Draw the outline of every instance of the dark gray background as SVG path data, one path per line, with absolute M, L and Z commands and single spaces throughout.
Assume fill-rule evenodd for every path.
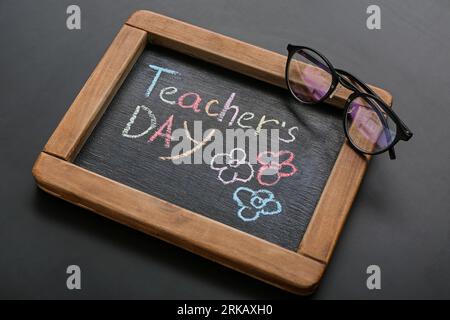
M 311 45 L 326 54 L 336 66 L 349 70 L 368 82 L 382 86 L 393 93 L 395 109 L 416 134 L 411 141 L 397 146 L 398 160 L 390 161 L 386 155 L 376 157 L 370 167 L 320 287 L 312 297 L 318 299 L 349 298 L 450 298 L 450 202 L 449 197 L 450 43 L 450 4 L 447 0 L 433 1 L 256 1 L 111 1 L 11 1 L 0 1 L 0 96 L 1 183 L 0 187 L 0 298 L 290 298 L 294 296 L 72 205 L 37 190 L 31 175 L 32 164 L 52 132 L 127 17 L 136 9 L 148 9 L 204 27 L 283 54 L 288 42 Z M 82 8 L 82 31 L 68 31 L 65 25 L 67 5 L 77 3 Z M 365 285 L 366 266 L 376 264 L 382 268 L 382 291 L 368 291 Z M 65 268 L 72 263 L 82 267 L 82 291 L 67 291 Z M 380 5 L 382 12 L 382 30 L 368 31 L 365 26 L 368 3 Z

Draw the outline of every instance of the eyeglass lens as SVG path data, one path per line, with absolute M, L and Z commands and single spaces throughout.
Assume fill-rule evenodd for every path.
M 288 67 L 288 79 L 289 85 L 293 93 L 301 102 L 312 103 L 320 101 L 328 92 L 332 85 L 332 75 L 329 66 L 321 57 L 311 50 L 305 49 L 300 49 L 293 54 Z
M 397 132 L 397 127 L 395 123 L 383 110 L 377 100 L 367 97 L 355 97 L 349 104 L 345 118 L 345 124 L 349 139 L 357 148 L 366 153 L 375 153 L 383 151 L 389 148 L 395 139 Z

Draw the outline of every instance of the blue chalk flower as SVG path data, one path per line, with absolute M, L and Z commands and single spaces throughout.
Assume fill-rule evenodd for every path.
M 250 221 L 254 221 L 259 218 L 260 215 L 273 215 L 281 213 L 282 209 L 281 203 L 274 198 L 274 194 L 270 190 L 263 189 L 255 191 L 249 188 L 245 187 L 240 187 L 236 189 L 233 195 L 233 200 L 238 204 L 239 208 L 237 212 L 239 218 L 246 222 Z

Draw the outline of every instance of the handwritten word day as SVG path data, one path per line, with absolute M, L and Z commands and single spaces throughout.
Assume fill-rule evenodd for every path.
M 247 155 L 245 145 L 238 145 L 230 149 L 227 141 L 227 151 L 223 152 L 223 140 L 216 138 L 222 134 L 218 128 L 212 128 L 201 134 L 195 134 L 193 139 L 188 129 L 187 121 L 183 121 L 183 128 L 174 129 L 175 113 L 170 114 L 158 127 L 158 121 L 154 112 L 147 106 L 138 104 L 122 132 L 122 136 L 129 139 L 146 138 L 148 143 L 154 143 L 158 140 L 162 142 L 165 148 L 172 148 L 171 156 L 159 156 L 160 160 L 171 160 L 175 163 L 183 158 L 189 158 L 198 151 L 216 143 L 215 147 L 210 149 L 214 155 L 210 157 L 203 156 L 203 160 L 207 159 L 210 169 L 216 172 L 218 180 L 225 185 L 232 184 L 239 185 L 231 196 L 237 206 L 236 216 L 246 222 L 254 221 L 263 216 L 273 216 L 283 212 L 282 204 L 268 188 L 293 175 L 298 172 L 294 152 L 278 149 L 278 143 L 289 144 L 296 140 L 299 130 L 298 126 L 286 127 L 286 122 L 278 119 L 270 118 L 265 115 L 258 116 L 253 112 L 246 111 L 242 112 L 240 107 L 232 102 L 236 99 L 236 93 L 231 93 L 221 108 L 219 99 L 211 99 L 205 102 L 198 92 L 179 92 L 178 88 L 174 86 L 165 87 L 157 91 L 158 80 L 163 76 L 171 77 L 175 80 L 180 78 L 179 72 L 156 65 L 148 65 L 154 75 L 145 93 L 146 99 L 156 94 L 162 103 L 174 108 L 190 109 L 195 114 L 203 114 L 225 124 L 229 127 L 238 126 L 233 133 L 226 129 L 226 136 L 232 133 L 234 143 L 234 137 L 244 135 L 262 138 L 267 136 L 266 126 L 279 126 L 273 130 L 277 133 L 270 136 L 276 138 L 276 148 L 260 150 L 253 160 Z M 138 117 L 144 117 L 148 119 L 149 126 L 139 133 L 131 133 Z M 242 185 L 248 182 L 255 179 L 264 189 L 254 190 Z M 172 146 L 172 141 L 177 141 L 182 140 L 178 145 Z M 194 128 L 198 126 L 199 121 L 194 121 Z M 284 129 L 283 134 L 278 133 L 280 129 Z

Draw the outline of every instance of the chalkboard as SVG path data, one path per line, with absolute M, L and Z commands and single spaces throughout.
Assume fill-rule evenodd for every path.
M 75 164 L 94 172 L 243 231 L 291 250 L 297 250 L 344 140 L 341 111 L 328 106 L 305 106 L 293 100 L 285 90 L 162 47 L 148 45 L 139 58 L 75 160 Z M 202 129 L 216 129 L 224 133 L 226 129 L 239 128 L 238 124 L 257 128 L 263 116 L 264 129 L 278 128 L 280 137 L 279 150 L 287 152 L 279 158 L 280 162 L 292 156 L 290 167 L 285 167 L 286 175 L 270 177 L 258 176 L 258 171 L 265 165 L 254 166 L 252 178 L 247 165 L 240 165 L 236 169 L 239 178 L 232 182 L 233 172 L 226 172 L 230 167 L 220 170 L 220 160 L 215 167 L 212 163 L 194 164 L 175 164 L 170 160 L 160 158 L 170 156 L 175 142 L 166 140 L 167 129 L 171 126 L 172 132 L 187 125 L 191 133 L 195 121 L 202 121 Z M 266 210 L 259 211 L 248 203 L 254 197 L 266 202 Z M 240 110 L 230 109 L 219 122 L 221 112 L 229 99 L 228 105 L 237 106 Z M 205 111 L 206 103 L 212 100 L 217 102 Z M 231 157 L 242 157 L 243 152 L 236 151 Z
M 297 294 L 309 294 L 315 290 L 326 268 L 368 165 L 370 158 L 358 153 L 345 141 L 342 126 L 342 108 L 348 97 L 349 91 L 341 87 L 326 101 L 329 105 L 305 106 L 294 100 L 286 90 L 285 75 L 286 56 L 180 21 L 149 11 L 137 11 L 125 23 L 60 122 L 35 162 L 32 172 L 38 186 L 53 195 L 236 270 Z M 391 107 L 392 95 L 382 89 L 370 86 Z

